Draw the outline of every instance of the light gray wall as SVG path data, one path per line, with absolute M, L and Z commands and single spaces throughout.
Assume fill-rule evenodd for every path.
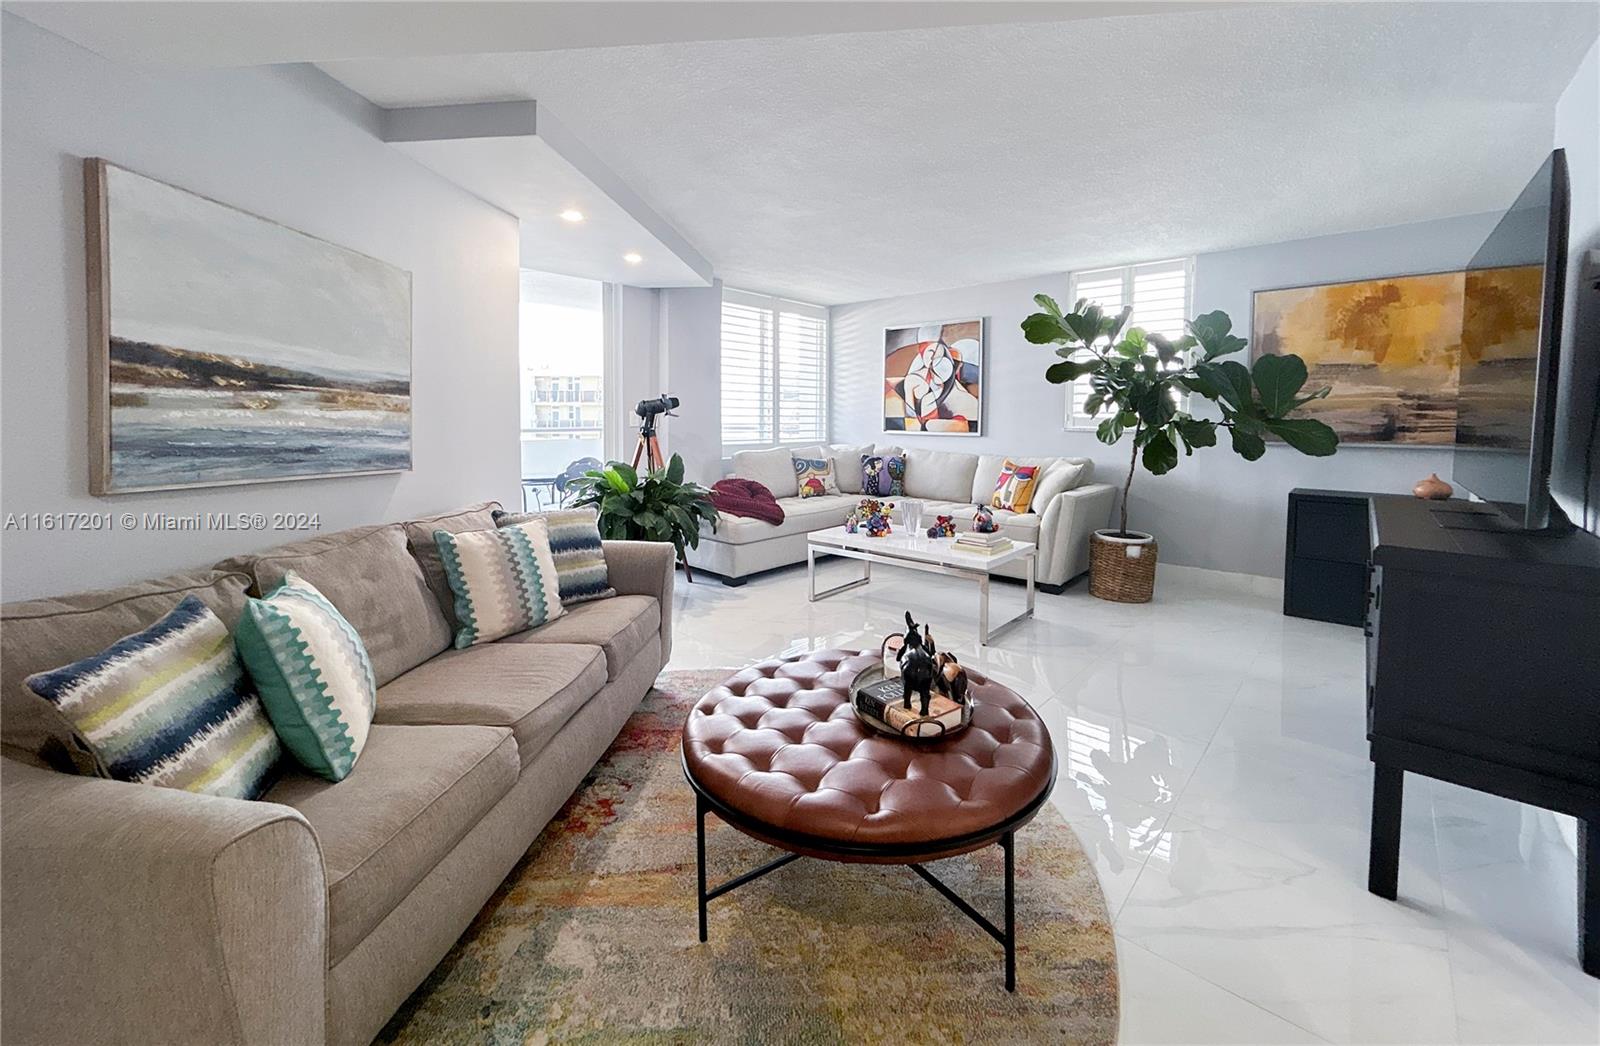
M 1105 448 L 1090 432 L 1064 431 L 1062 389 L 1044 382 L 1043 371 L 1054 358 L 1049 349 L 1027 344 L 1018 328 L 1038 291 L 1066 298 L 1066 275 L 1057 275 L 842 306 L 832 308 L 832 437 L 847 442 L 874 440 L 973 452 L 1086 456 L 1095 459 L 1097 480 L 1121 484 L 1127 473 L 1130 447 Z M 1136 475 L 1130 502 L 1130 526 L 1156 533 L 1165 562 L 1267 576 L 1281 576 L 1287 492 L 1295 486 L 1402 492 L 1433 471 L 1449 476 L 1449 451 L 1344 446 L 1333 458 L 1310 459 L 1280 445 L 1270 445 L 1263 459 L 1247 463 L 1224 445 L 1198 452 L 1165 476 Z M 1193 311 L 1226 310 L 1243 336 L 1248 338 L 1253 290 L 1463 267 L 1493 224 L 1493 215 L 1476 215 L 1197 256 Z M 985 413 L 982 437 L 886 436 L 880 431 L 881 343 L 885 326 L 971 316 L 986 318 Z
M 0 355 L 0 507 L 4 513 L 293 511 L 319 513 L 323 531 L 398 518 L 486 498 L 518 503 L 517 222 L 385 146 L 378 138 L 378 110 L 310 67 L 182 73 L 114 63 L 4 14 L 0 168 L 4 281 Z M 88 496 L 87 338 L 81 158 L 99 157 L 395 264 L 413 273 L 414 471 L 404 474 L 99 498 Z M 225 555 L 307 535 L 122 531 L 62 534 L 13 529 L 0 534 L 0 596 L 13 599 L 109 585 L 214 561 Z
M 1596 412 L 1600 410 L 1600 293 L 1594 285 L 1600 278 L 1600 266 L 1591 265 L 1586 252 L 1600 250 L 1600 41 L 1595 42 L 1557 104 L 1554 145 L 1566 149 L 1571 186 L 1568 280 L 1564 326 L 1566 349 L 1561 362 L 1553 485 L 1555 496 L 1572 521 L 1600 535 L 1600 446 L 1591 446 Z M 1588 477 L 1588 519 L 1582 519 L 1586 451 L 1596 468 Z
M 661 308 L 662 386 L 648 395 L 671 394 L 683 401 L 678 417 L 668 419 L 661 429 L 665 454 L 679 453 L 684 457 L 688 479 L 708 485 L 722 477 L 722 454 L 720 379 L 720 333 L 722 282 L 716 279 L 709 288 L 674 288 L 660 290 Z

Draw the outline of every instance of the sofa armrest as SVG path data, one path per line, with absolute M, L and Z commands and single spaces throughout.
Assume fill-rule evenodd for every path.
M 672 613 L 676 554 L 672 544 L 640 541 L 606 540 L 602 544 L 607 567 L 609 584 L 620 594 L 648 595 L 658 598 L 660 609 L 661 655 L 663 666 L 670 657 L 672 638 Z
M 1062 584 L 1085 572 L 1089 566 L 1089 537 L 1093 530 L 1107 526 L 1115 501 L 1117 487 L 1104 483 L 1089 483 L 1058 493 L 1045 507 L 1040 528 L 1039 575 L 1042 583 Z
M 69 775 L 0 758 L 0 844 L 5 874 L 0 886 L 0 919 L 4 924 L 2 1039 L 9 1042 L 324 1043 L 327 925 L 325 873 L 318 841 L 302 816 L 284 805 L 204 796 L 178 790 Z

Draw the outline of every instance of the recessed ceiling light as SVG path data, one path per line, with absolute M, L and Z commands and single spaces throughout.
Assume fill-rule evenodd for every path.
M 571 223 L 577 223 L 585 220 L 585 216 L 582 211 L 570 208 L 560 212 L 560 217 L 564 220 Z
M 625 261 L 631 265 L 636 265 L 642 262 L 642 255 L 637 252 L 628 252 L 623 256 Z

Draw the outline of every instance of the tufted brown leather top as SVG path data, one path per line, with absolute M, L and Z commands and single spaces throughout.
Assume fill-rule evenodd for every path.
M 1054 778 L 1053 748 L 1045 725 L 1021 696 L 969 669 L 970 692 L 977 702 L 971 726 L 947 740 L 921 744 L 879 734 L 858 720 L 850 704 L 849 685 L 862 670 L 877 663 L 877 654 L 828 649 L 785 660 L 770 660 L 743 670 L 700 699 L 684 724 L 684 771 L 701 791 L 755 828 L 853 847 L 917 847 L 992 831 L 1041 802 Z

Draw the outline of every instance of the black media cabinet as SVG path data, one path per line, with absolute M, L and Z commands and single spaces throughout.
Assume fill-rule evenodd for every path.
M 1284 579 L 1284 614 L 1357 627 L 1364 623 L 1369 551 L 1369 501 L 1375 494 L 1359 492 L 1296 488 L 1288 494 Z
M 1392 900 L 1397 896 L 1403 778 L 1408 771 L 1572 815 L 1578 819 L 1578 939 L 1580 963 L 1587 973 L 1600 977 L 1600 539 L 1579 530 L 1557 535 L 1481 529 L 1489 509 L 1460 500 L 1430 502 L 1404 496 L 1370 496 L 1370 577 L 1367 600 L 1367 724 L 1374 774 L 1369 891 Z

